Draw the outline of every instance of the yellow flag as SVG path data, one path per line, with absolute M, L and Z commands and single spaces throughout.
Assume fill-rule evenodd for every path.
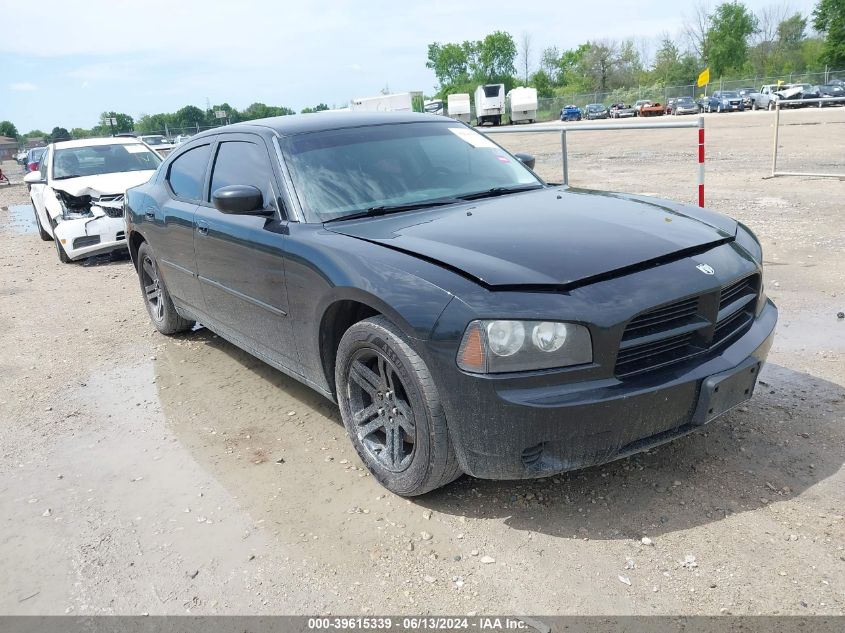
M 698 77 L 697 82 L 697 87 L 702 87 L 706 85 L 710 82 L 710 78 L 709 67 L 703 70 Z

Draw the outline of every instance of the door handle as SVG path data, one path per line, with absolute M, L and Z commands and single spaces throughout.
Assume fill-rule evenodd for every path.
M 155 219 L 155 214 L 154 210 L 150 209 L 149 209 L 145 211 L 145 216 L 146 220 L 150 221 L 154 221 Z
M 198 221 L 196 230 L 199 234 L 203 236 L 207 236 L 209 228 L 207 222 L 203 221 Z

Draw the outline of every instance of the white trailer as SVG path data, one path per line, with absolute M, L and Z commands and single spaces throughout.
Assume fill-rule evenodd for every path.
M 447 112 L 450 117 L 469 124 L 471 120 L 471 110 L 470 95 L 467 93 L 448 94 L 447 101 Z
M 509 115 L 510 123 L 524 122 L 533 123 L 536 118 L 538 105 L 537 89 L 528 87 L 517 87 L 507 93 L 507 108 Z
M 479 126 L 489 122 L 495 126 L 501 125 L 502 117 L 505 113 L 505 88 L 504 84 L 485 84 L 477 87 L 475 94 L 475 103 L 476 119 Z
M 414 111 L 414 97 L 422 93 L 416 93 L 408 92 L 367 97 L 357 98 L 351 100 L 350 109 L 354 111 L 389 112 L 410 112 Z

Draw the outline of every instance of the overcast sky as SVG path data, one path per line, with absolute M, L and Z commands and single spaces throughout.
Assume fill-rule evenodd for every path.
M 323 102 L 342 107 L 352 98 L 377 94 L 386 85 L 393 93 L 417 90 L 433 93 L 437 80 L 425 66 L 428 43 L 479 39 L 496 30 L 509 31 L 517 40 L 522 32 L 531 33 L 535 63 L 543 46 L 555 45 L 565 50 L 589 39 L 636 37 L 650 40 L 665 32 L 678 36 L 686 13 L 692 12 L 693 1 L 639 0 L 592 2 L 530 0 L 523 2 L 426 0 L 417 2 L 371 0 L 343 1 L 239 0 L 222 3 L 194 0 L 84 0 L 40 0 L 35 4 L 21 1 L 3 2 L 3 34 L 0 38 L 0 120 L 10 119 L 22 133 L 34 128 L 93 127 L 104 109 L 125 112 L 137 118 L 140 114 L 173 111 L 189 103 L 200 107 L 225 101 L 239 109 L 257 101 L 297 109 Z M 814 0 L 791 0 L 788 5 L 806 15 L 813 9 Z M 745 4 L 754 10 L 774 4 L 783 5 L 783 0 L 747 0 Z

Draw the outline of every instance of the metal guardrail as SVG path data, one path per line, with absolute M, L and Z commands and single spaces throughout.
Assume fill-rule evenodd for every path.
M 645 123 L 631 123 L 568 125 L 551 125 L 533 126 L 529 128 L 515 127 L 484 129 L 475 128 L 483 134 L 527 134 L 560 133 L 562 158 L 562 170 L 563 184 L 569 186 L 569 163 L 567 147 L 567 136 L 569 132 L 586 131 L 597 131 L 694 128 L 698 128 L 698 200 L 700 208 L 704 206 L 704 118 L 700 116 L 696 120 L 684 121 L 674 121 L 666 123 L 649 122 Z
M 775 103 L 774 114 L 775 118 L 775 122 L 773 126 L 773 143 L 771 175 L 763 177 L 766 179 L 784 176 L 802 176 L 828 178 L 836 178 L 841 180 L 845 180 L 845 173 L 839 174 L 812 172 L 778 172 L 777 169 L 780 115 L 781 107 L 782 103 L 786 105 L 801 104 L 817 104 L 820 108 L 826 103 L 843 103 L 844 99 L 837 97 L 824 97 L 822 98 L 786 100 L 778 99 Z

